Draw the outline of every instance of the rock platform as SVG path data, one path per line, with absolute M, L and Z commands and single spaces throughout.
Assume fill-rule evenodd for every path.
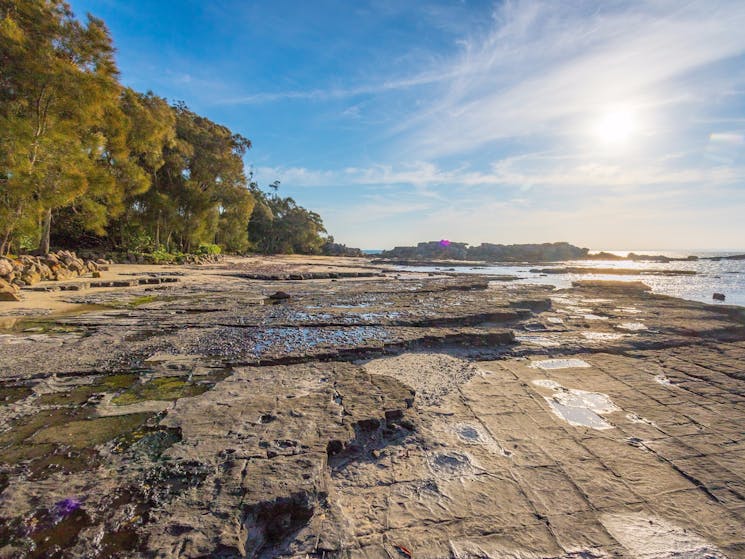
M 258 557 L 273 557 L 593 559 L 744 558 L 745 542 L 745 311 L 737 307 L 710 306 L 656 295 L 637 285 L 585 283 L 564 291 L 469 275 L 416 275 L 371 268 L 363 277 L 323 277 L 328 271 L 302 269 L 302 282 L 226 261 L 198 278 L 187 268 L 175 283 L 139 282 L 111 291 L 88 289 L 58 294 L 80 305 L 80 313 L 20 318 L 0 335 L 0 557 Z M 291 297 L 270 299 L 279 290 Z

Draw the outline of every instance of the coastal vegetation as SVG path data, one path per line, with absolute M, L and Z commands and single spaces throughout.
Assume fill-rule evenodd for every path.
M 278 183 L 273 183 L 271 195 L 262 191 L 246 170 L 243 159 L 252 144 L 248 138 L 191 110 L 183 101 L 172 103 L 154 93 L 136 91 L 120 83 L 111 37 L 104 22 L 90 15 L 82 23 L 62 0 L 0 0 L 0 255 L 34 250 L 47 255 L 51 246 L 159 254 L 207 252 L 319 253 L 334 240 L 327 235 L 320 216 L 277 194 Z

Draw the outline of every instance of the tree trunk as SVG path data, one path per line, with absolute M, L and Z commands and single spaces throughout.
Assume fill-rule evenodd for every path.
M 156 223 L 155 245 L 155 250 L 159 250 L 160 248 L 160 226 L 161 210 L 159 210 L 158 213 L 158 217 Z
M 4 256 L 10 252 L 11 242 L 11 232 L 7 230 L 3 238 L 2 242 L 0 245 L 0 256 Z
M 49 254 L 50 246 L 50 237 L 52 214 L 52 210 L 48 209 L 45 214 L 43 218 L 42 229 L 42 233 L 40 242 L 39 251 L 43 256 Z

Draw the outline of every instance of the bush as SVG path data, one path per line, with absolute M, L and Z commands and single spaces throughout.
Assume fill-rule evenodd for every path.
M 222 250 L 219 245 L 206 243 L 201 243 L 195 253 L 195 254 L 200 255 L 220 255 Z

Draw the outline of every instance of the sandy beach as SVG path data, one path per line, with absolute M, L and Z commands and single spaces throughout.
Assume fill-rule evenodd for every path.
M 0 557 L 282 557 L 591 559 L 610 558 L 745 558 L 745 316 L 741 307 L 707 305 L 653 294 L 637 286 L 600 284 L 561 290 L 456 273 L 405 273 L 366 259 L 310 257 L 232 257 L 210 266 L 112 265 L 101 274 L 103 280 L 134 280 L 129 287 L 87 288 L 83 277 L 79 291 L 23 291 L 22 302 L 0 303 Z

